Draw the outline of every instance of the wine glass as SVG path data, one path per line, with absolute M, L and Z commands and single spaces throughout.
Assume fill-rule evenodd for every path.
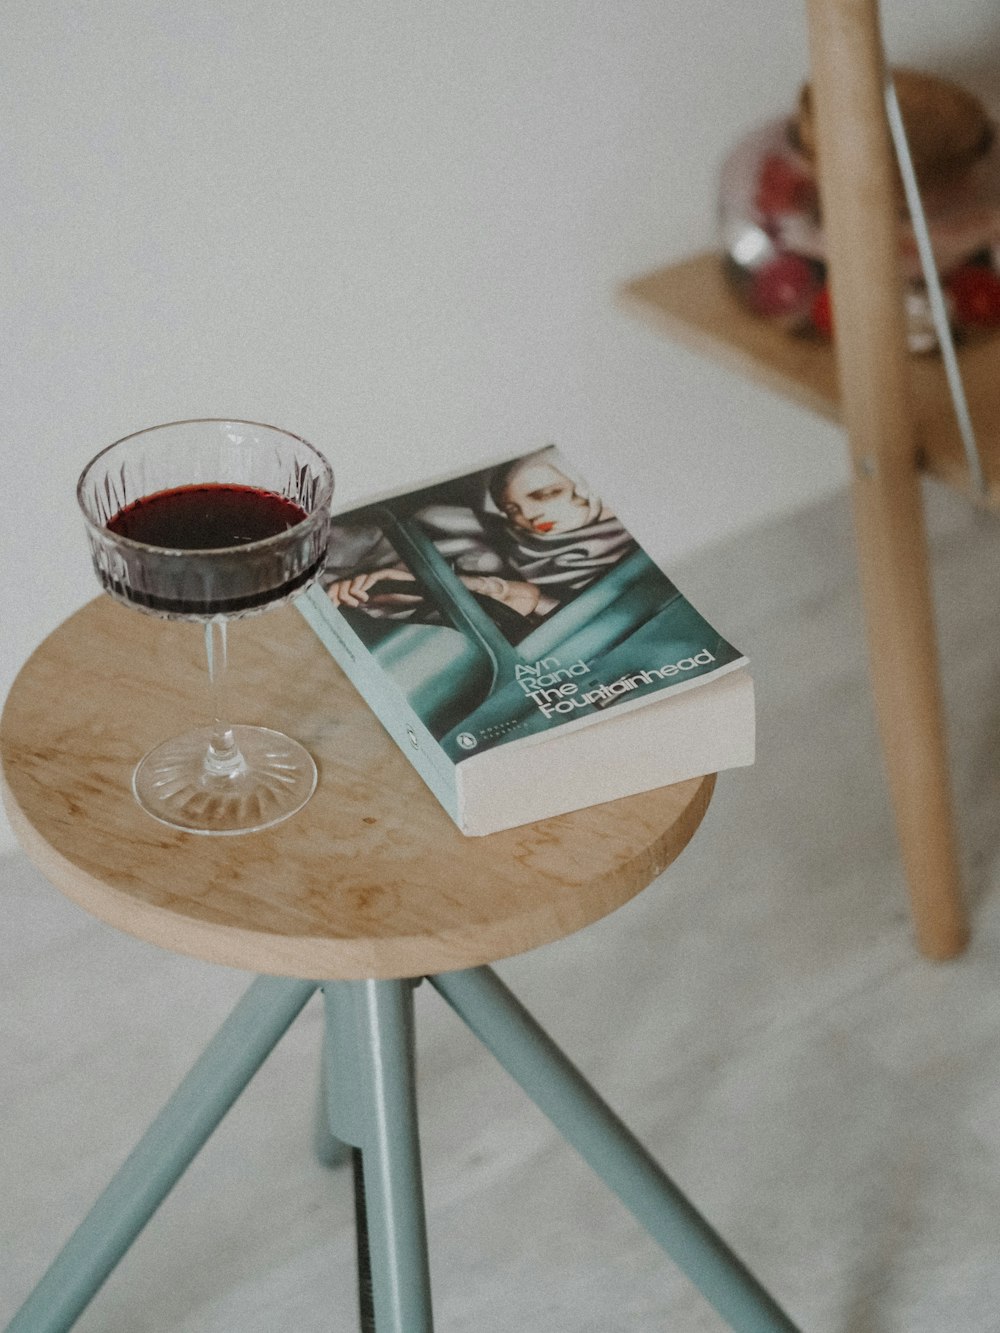
M 133 775 L 133 791 L 141 807 L 163 823 L 199 834 L 236 834 L 271 827 L 300 809 L 314 791 L 318 774 L 313 759 L 300 743 L 268 728 L 227 724 L 217 703 L 227 656 L 227 621 L 255 614 L 288 600 L 313 582 L 325 563 L 334 475 L 327 460 L 308 442 L 269 425 L 229 419 L 200 419 L 167 423 L 136 432 L 104 448 L 84 469 L 77 488 L 97 577 L 115 600 L 161 618 L 203 623 L 216 722 L 158 745 L 141 759 Z

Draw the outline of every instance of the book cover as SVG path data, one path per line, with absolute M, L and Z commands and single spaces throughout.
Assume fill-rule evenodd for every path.
M 324 578 L 299 604 L 305 616 L 457 823 L 467 832 L 485 832 L 753 760 L 753 703 L 746 658 L 697 612 L 561 452 L 553 446 L 374 502 L 335 516 Z M 640 709 L 643 724 L 627 726 L 630 750 L 616 749 L 613 735 Z M 683 710 L 682 699 L 695 693 L 705 697 Z M 606 771 L 587 775 L 586 764 L 601 763 Z M 670 745 L 674 747 L 658 755 L 648 741 Z

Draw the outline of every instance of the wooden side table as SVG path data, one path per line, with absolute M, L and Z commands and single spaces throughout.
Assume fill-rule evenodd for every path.
M 199 635 L 188 626 L 154 620 L 98 598 L 59 627 L 31 657 L 12 688 L 0 725 L 0 746 L 9 816 L 29 856 L 61 892 L 110 925 L 176 952 L 261 973 L 9 1325 L 8 1333 L 53 1333 L 70 1328 L 311 995 L 323 990 L 327 1016 L 324 1058 L 328 1145 L 351 1145 L 362 1182 L 358 1254 L 370 1263 L 374 1296 L 362 1296 L 361 1323 L 382 1333 L 426 1333 L 432 1321 L 416 1112 L 412 990 L 426 977 L 733 1326 L 748 1333 L 794 1329 L 792 1323 L 486 965 L 559 938 L 604 916 L 646 887 L 682 851 L 706 812 L 715 778 L 703 778 L 481 839 L 467 839 L 458 832 L 293 608 L 275 611 L 236 630 L 234 677 L 241 687 L 240 719 L 280 726 L 307 743 L 321 770 L 318 791 L 303 812 L 276 828 L 240 837 L 200 838 L 163 827 L 140 810 L 129 792 L 132 766 L 150 745 L 197 719 L 207 694 Z

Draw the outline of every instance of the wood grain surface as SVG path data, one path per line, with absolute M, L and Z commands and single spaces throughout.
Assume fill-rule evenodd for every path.
M 303 810 L 277 828 L 238 837 L 205 837 L 172 830 L 143 813 L 130 794 L 134 763 L 153 744 L 205 720 L 208 695 L 201 627 L 157 620 L 99 597 L 55 629 L 26 663 L 9 694 L 0 728 L 7 812 L 24 849 L 57 888 L 100 920 L 155 944 L 213 962 L 273 974 L 321 979 L 415 976 L 491 962 L 560 938 L 610 913 L 648 885 L 680 853 L 704 817 L 714 784 L 712 775 L 483 838 L 467 838 L 459 832 L 292 606 L 234 624 L 230 630 L 230 720 L 276 726 L 304 742 L 321 770 L 317 793 Z
M 831 420 L 841 422 L 843 418 L 837 368 L 832 347 L 816 338 L 792 335 L 745 309 L 726 278 L 720 253 L 705 252 L 637 278 L 626 285 L 621 295 L 626 305 L 649 319 L 672 338 Z M 1000 341 L 996 336 L 971 340 L 959 350 L 959 365 L 988 491 L 985 497 L 972 486 L 941 358 L 935 354 L 909 356 L 908 368 L 919 463 L 928 474 L 965 493 L 977 504 L 1000 509 Z

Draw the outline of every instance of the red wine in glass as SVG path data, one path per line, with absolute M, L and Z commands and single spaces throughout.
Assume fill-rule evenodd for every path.
M 120 602 L 156 617 L 203 624 L 215 721 L 153 745 L 134 769 L 131 789 L 142 808 L 165 824 L 193 833 L 232 834 L 259 831 L 289 817 L 309 799 L 319 776 L 315 762 L 299 742 L 271 728 L 225 722 L 217 687 L 227 665 L 227 622 L 266 610 L 308 587 L 320 572 L 326 556 L 334 478 L 328 462 L 308 441 L 269 425 L 232 419 L 202 419 L 167 423 L 124 437 L 101 451 L 84 467 L 77 489 L 95 571 L 106 592 Z
M 168 488 L 140 498 L 118 510 L 105 525 L 111 533 L 149 548 L 147 576 L 141 582 L 121 580 L 110 567 L 100 571 L 106 590 L 144 608 L 172 616 L 207 618 L 244 613 L 287 597 L 314 579 L 323 560 L 322 550 L 309 559 L 309 531 L 304 531 L 306 548 L 297 552 L 284 544 L 282 566 L 276 569 L 273 560 L 249 558 L 253 553 L 239 550 L 291 530 L 308 518 L 306 510 L 290 497 L 249 485 L 206 483 Z M 168 552 L 186 552 L 181 558 L 164 559 Z M 220 559 L 221 553 L 232 550 L 233 560 Z

